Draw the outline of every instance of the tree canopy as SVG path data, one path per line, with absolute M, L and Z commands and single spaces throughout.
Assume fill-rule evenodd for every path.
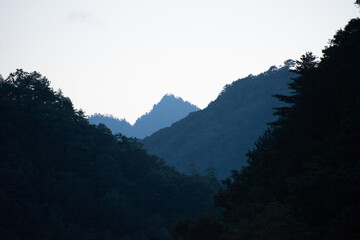
M 233 171 L 232 176 L 224 182 L 225 186 L 216 196 L 215 202 L 217 206 L 224 209 L 223 219 L 217 220 L 216 224 L 222 229 L 218 239 L 230 240 L 234 239 L 279 239 L 339 239 L 354 240 L 360 238 L 360 206 L 359 202 L 360 196 L 360 77 L 360 19 L 352 19 L 343 30 L 339 30 L 330 43 L 323 51 L 323 57 L 318 61 L 311 52 L 304 54 L 296 64 L 294 71 L 299 75 L 288 85 L 293 92 L 289 95 L 275 95 L 281 100 L 291 105 L 275 110 L 278 118 L 257 142 L 254 150 L 248 152 L 248 165 L 240 171 Z M 195 227 L 205 221 L 201 220 L 175 229 L 176 239 L 202 239 L 194 237 L 197 232 Z M 211 229 L 215 226 L 213 222 L 201 227 Z
M 47 79 L 36 72 L 29 73 L 22 70 L 18 70 L 5 79 L 0 79 L 0 228 L 0 239 L 158 239 L 169 239 L 171 226 L 182 217 L 199 215 L 212 208 L 213 196 L 219 185 L 213 177 L 202 177 L 196 174 L 189 176 L 178 173 L 174 168 L 165 165 L 164 160 L 146 153 L 138 141 L 121 135 L 113 135 L 110 130 L 101 124 L 97 126 L 89 124 L 82 111 L 75 110 L 69 98 L 63 96 L 62 91 L 53 91 Z

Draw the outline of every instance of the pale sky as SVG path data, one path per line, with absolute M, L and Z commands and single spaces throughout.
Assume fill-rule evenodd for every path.
M 358 17 L 360 10 L 354 6 L 354 0 L 209 0 L 0 0 L 0 73 L 4 78 L 19 68 L 29 72 L 38 71 L 49 79 L 54 90 L 61 88 L 64 94 L 72 99 L 75 108 L 84 110 L 86 114 L 100 113 L 113 115 L 120 118 L 125 118 L 132 123 L 143 114 L 148 111 L 167 93 L 172 93 L 202 108 L 217 97 L 224 85 L 251 74 L 257 74 L 266 70 L 273 65 L 279 65 L 289 58 L 297 59 L 308 50 L 320 56 L 322 50 L 338 29 L 343 28 L 351 18 Z

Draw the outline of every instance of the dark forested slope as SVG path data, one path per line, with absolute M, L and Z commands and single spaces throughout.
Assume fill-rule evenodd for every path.
M 271 128 L 258 141 L 255 149 L 248 154 L 248 166 L 243 168 L 241 172 L 233 172 L 232 178 L 225 181 L 225 188 L 216 195 L 216 205 L 225 209 L 223 221 L 202 220 L 198 222 L 179 222 L 175 230 L 176 239 L 201 239 L 216 226 L 218 230 L 212 239 L 236 240 L 240 239 L 315 240 L 323 239 L 344 240 L 353 240 L 360 239 L 360 82 L 360 19 L 352 19 L 344 30 L 338 31 L 328 47 L 323 50 L 323 56 L 319 62 L 311 53 L 305 53 L 297 63 L 296 70 L 298 77 L 294 78 L 290 85 L 292 95 L 277 95 L 278 98 L 292 105 L 277 109 L 278 120 L 273 123 Z
M 196 215 L 211 207 L 212 197 L 217 185 L 213 177 L 186 176 L 165 165 L 163 160 L 147 154 L 135 140 L 119 135 L 115 136 L 103 125 L 90 125 L 82 112 L 74 110 L 71 101 L 59 92 L 55 92 L 50 88 L 47 79 L 35 72 L 29 73 L 19 70 L 5 79 L 0 79 L 0 239 L 137 239 L 169 239 L 169 233 L 172 223 L 184 216 Z
M 272 93 L 287 93 L 287 85 L 294 74 L 288 71 L 293 61 L 289 60 L 280 68 L 273 66 L 268 71 L 256 76 L 251 75 L 227 85 L 215 101 L 211 103 L 204 110 L 192 113 L 187 117 L 167 128 L 161 130 L 148 137 L 143 140 L 144 146 L 149 152 L 160 156 L 166 160 L 168 164 L 174 166 L 181 171 L 187 172 L 190 165 L 193 165 L 203 173 L 209 168 L 215 168 L 219 177 L 221 178 L 229 176 L 232 169 L 239 169 L 246 161 L 245 155 L 248 150 L 253 147 L 255 142 L 264 131 L 267 123 L 274 120 L 273 111 L 273 107 L 279 107 L 279 101 L 272 97 Z
M 199 108 L 189 102 L 185 101 L 181 98 L 175 96 L 171 94 L 167 94 L 162 98 L 160 102 L 154 105 L 151 111 L 138 118 L 134 125 L 130 125 L 126 120 L 122 119 L 123 120 L 117 119 L 111 116 L 105 116 L 100 114 L 96 114 L 89 117 L 89 122 L 95 124 L 103 123 L 114 133 L 120 133 L 129 137 L 135 137 L 141 139 L 163 128 L 171 126 L 175 122 L 185 117 L 190 113 L 200 110 Z

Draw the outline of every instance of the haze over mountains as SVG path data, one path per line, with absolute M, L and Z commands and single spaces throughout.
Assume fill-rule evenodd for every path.
M 174 166 L 181 172 L 190 172 L 196 170 L 203 174 L 208 170 L 217 172 L 218 177 L 223 178 L 229 176 L 232 169 L 240 169 L 246 162 L 246 154 L 248 150 L 254 148 L 254 144 L 261 135 L 267 128 L 267 123 L 274 121 L 273 109 L 282 105 L 276 98 L 272 97 L 273 94 L 286 94 L 289 92 L 287 84 L 295 74 L 289 71 L 293 63 L 293 60 L 288 60 L 283 67 L 277 67 L 273 66 L 267 71 L 256 76 L 250 75 L 248 77 L 234 81 L 231 85 L 226 85 L 221 93 L 216 100 L 210 103 L 206 109 L 189 114 L 186 118 L 175 123 L 170 127 L 162 129 L 143 140 L 144 147 L 149 153 L 157 155 L 166 160 L 167 164 Z
M 189 113 L 200 110 L 197 106 L 194 105 L 187 101 L 184 101 L 181 97 L 176 97 L 172 94 L 167 94 L 161 99 L 159 103 L 155 104 L 154 105 L 151 111 L 138 118 L 136 122 L 132 125 L 124 119 L 120 119 L 116 118 L 111 115 L 95 114 L 89 117 L 89 122 L 93 124 L 97 124 L 102 123 L 106 125 L 113 133 L 120 133 L 128 137 L 135 137 L 141 139 L 145 137 L 150 135 L 156 131 L 163 128 L 171 126 L 175 122 L 187 116 Z

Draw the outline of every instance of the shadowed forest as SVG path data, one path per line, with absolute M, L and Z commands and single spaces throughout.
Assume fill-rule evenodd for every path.
M 318 58 L 308 51 L 295 62 L 288 61 L 283 68 L 271 68 L 263 74 L 239 80 L 226 87 L 217 100 L 209 104 L 208 108 L 191 114 L 185 118 L 141 141 L 121 134 L 114 134 L 103 124 L 91 124 L 83 112 L 75 109 L 70 99 L 51 88 L 49 80 L 37 72 L 16 71 L 0 81 L 0 238 L 12 240 L 23 239 L 56 239 L 197 240 L 275 240 L 327 239 L 360 240 L 360 57 L 360 19 L 351 19 L 344 29 L 339 30 L 324 49 L 322 58 Z M 252 89 L 270 89 L 270 92 L 257 91 L 268 96 L 260 99 L 245 94 Z M 236 126 L 245 121 L 250 122 L 249 133 L 244 134 L 245 129 Z M 240 138 L 256 138 L 245 146 Z M 245 160 L 237 151 L 244 152 L 244 146 L 248 149 Z M 175 166 L 183 161 L 180 173 Z M 161 155 L 166 149 L 169 160 Z M 168 147 L 160 150 L 159 145 Z

